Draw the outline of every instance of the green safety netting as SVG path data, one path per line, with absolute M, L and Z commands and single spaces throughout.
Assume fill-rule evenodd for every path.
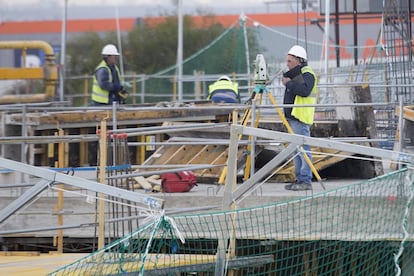
M 413 213 L 412 202 L 414 195 L 414 175 L 412 169 L 405 168 L 377 178 L 314 195 L 267 205 L 230 211 L 173 216 L 169 217 L 160 212 L 148 214 L 149 222 L 145 226 L 102 249 L 56 271 L 52 275 L 231 275 L 414 275 Z

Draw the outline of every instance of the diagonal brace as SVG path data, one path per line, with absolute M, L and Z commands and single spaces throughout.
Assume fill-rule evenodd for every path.
M 18 198 L 8 205 L 3 209 L 0 212 L 0 223 L 4 222 L 4 221 L 25 205 L 30 202 L 38 195 L 49 186 L 52 182 L 47 180 L 42 179 L 41 181 L 40 181 L 30 188 L 23 194 Z

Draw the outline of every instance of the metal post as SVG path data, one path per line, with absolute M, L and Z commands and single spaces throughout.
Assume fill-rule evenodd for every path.
M 336 60 L 337 66 L 339 69 L 340 65 L 340 39 L 339 20 L 339 0 L 335 0 L 335 35 L 336 53 Z
M 64 0 L 63 12 L 62 31 L 61 42 L 60 63 L 60 71 L 59 94 L 59 99 L 62 103 L 64 99 L 64 87 L 65 69 L 65 65 L 66 45 L 66 31 L 67 11 L 67 6 L 68 0 Z
M 250 148 L 251 146 L 250 153 L 250 176 L 254 175 L 255 171 L 255 146 L 256 136 L 251 136 L 250 139 Z M 252 103 L 251 123 L 251 127 L 256 127 L 256 113 L 257 107 L 256 109 L 257 104 L 257 100 L 253 98 Z
M 248 87 L 251 87 L 250 70 L 250 59 L 249 52 L 248 41 L 246 27 L 245 21 L 246 23 L 246 17 L 244 13 L 240 15 L 240 20 L 243 28 L 243 32 L 245 49 L 246 66 L 248 78 Z
M 64 203 L 63 184 L 59 184 L 58 187 L 58 202 L 56 207 L 56 211 L 58 214 L 58 226 L 63 226 L 64 220 L 63 214 L 64 208 Z M 58 162 L 58 168 L 63 168 L 66 166 L 65 161 L 66 157 L 65 156 L 65 142 L 60 142 L 58 145 L 58 159 L 57 164 Z M 57 252 L 59 253 L 63 253 L 63 229 L 59 229 L 58 231 L 57 242 Z M 59 136 L 64 136 L 64 131 L 63 129 L 59 129 L 58 133 L 55 134 Z
M 117 102 L 113 102 L 112 107 L 112 131 L 116 131 L 117 129 Z M 109 140 L 110 143 L 112 140 L 112 165 L 116 165 L 117 164 L 116 155 L 117 154 L 115 146 L 115 141 L 113 137 L 112 135 L 112 139 Z
M 27 137 L 27 124 L 26 120 L 27 116 L 27 105 L 25 104 L 23 105 L 22 106 L 22 124 L 21 133 L 22 137 Z M 26 142 L 22 142 L 21 147 L 21 162 L 23 163 L 27 163 L 26 150 L 26 146 L 27 146 Z
M 325 54 L 324 71 L 326 75 L 326 83 L 328 83 L 328 70 L 329 50 L 329 41 L 330 13 L 330 0 L 326 0 L 325 3 L 325 35 L 324 33 L 325 39 L 324 37 L 325 43 Z
M 178 37 L 177 58 L 177 64 L 178 74 L 177 78 L 178 84 L 178 101 L 181 102 L 183 101 L 183 95 L 182 80 L 183 70 L 182 66 L 183 56 L 183 23 L 182 4 L 182 0 L 178 0 Z
M 229 153 L 227 162 L 228 172 L 226 176 L 223 198 L 223 203 L 222 210 L 228 210 L 232 209 L 233 203 L 233 193 L 237 186 L 237 163 L 238 143 L 239 139 L 240 129 L 234 128 L 234 124 L 231 128 L 230 137 Z M 215 271 L 214 275 L 224 275 L 226 261 L 227 247 L 227 243 L 231 233 L 232 232 L 222 231 L 220 236 L 218 240 L 218 244 L 216 256 L 216 262 Z M 223 223 L 223 229 L 229 229 L 232 227 L 228 225 L 233 221 L 228 221 L 227 216 Z
M 354 64 L 357 65 L 358 65 L 358 47 L 357 49 L 358 43 L 358 38 L 357 13 L 358 15 L 357 6 L 357 1 L 355 0 L 353 0 L 353 18 L 354 36 Z
M 124 73 L 123 58 L 122 43 L 120 33 L 119 16 L 118 5 L 117 3 L 115 8 L 116 20 L 117 38 L 118 45 L 118 49 L 120 54 L 119 58 L 120 66 L 121 80 L 119 80 L 123 83 L 125 81 L 124 77 Z
M 145 101 L 145 79 L 146 81 L 145 75 L 141 75 L 141 103 L 144 103 Z
M 22 126 L 21 133 L 22 137 L 27 137 L 27 132 L 28 130 L 26 118 L 27 118 L 27 106 L 25 103 L 22 107 Z M 26 142 L 22 142 L 21 147 L 21 162 L 23 163 L 27 163 L 27 158 L 26 154 L 27 152 L 27 148 L 28 144 Z M 24 174 L 20 174 L 20 178 L 22 183 L 26 182 L 25 181 L 25 176 Z M 20 193 L 24 192 L 23 191 L 22 187 L 20 190 Z
M 404 118 L 403 105 L 403 101 L 404 100 L 400 99 L 399 104 L 399 121 L 397 129 L 398 131 L 398 146 L 396 150 L 399 152 L 401 152 L 403 148 L 403 144 L 404 138 L 403 140 L 404 132 Z M 401 162 L 398 162 L 397 167 L 399 170 L 401 167 Z M 398 129 L 399 127 L 399 131 Z

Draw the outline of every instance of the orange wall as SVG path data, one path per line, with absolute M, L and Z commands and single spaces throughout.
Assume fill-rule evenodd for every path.
M 49 20 L 47 21 L 8 21 L 0 23 L 0 34 L 17 34 L 50 33 L 61 33 L 62 24 L 61 20 Z M 272 27 L 281 26 L 290 26 L 303 25 L 305 21 L 305 17 L 303 13 L 298 15 L 291 13 L 267 14 L 247 14 L 248 19 L 245 25 L 252 26 L 255 20 L 266 26 Z M 116 23 L 115 18 L 110 18 L 106 19 L 89 19 L 67 20 L 67 32 L 101 32 L 116 31 Z M 239 15 L 218 15 L 205 17 L 197 16 L 192 17 L 197 25 L 202 26 L 214 22 L 222 24 L 226 28 L 239 21 Z M 130 31 L 134 27 L 135 18 L 121 18 L 119 21 L 120 31 Z M 372 18 L 368 19 L 359 19 L 357 24 L 377 24 L 381 23 L 381 18 Z M 148 24 L 156 24 L 165 19 L 162 17 L 148 17 L 143 20 Z M 324 17 L 320 16 L 315 12 L 307 12 L 306 17 L 307 26 L 310 19 L 324 19 Z M 343 19 L 340 24 L 352 24 L 352 20 L 348 19 Z

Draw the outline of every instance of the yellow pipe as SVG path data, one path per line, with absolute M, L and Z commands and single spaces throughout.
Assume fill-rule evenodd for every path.
M 40 49 L 44 51 L 46 56 L 45 63 L 43 70 L 43 76 L 45 83 L 45 90 L 47 97 L 53 97 L 55 93 L 58 77 L 57 67 L 55 63 L 55 57 L 53 49 L 50 44 L 44 41 L 39 41 L 36 40 L 32 41 L 0 41 L 0 49 L 23 49 L 24 54 L 27 49 Z M 28 79 L 33 78 L 29 75 L 26 76 L 27 70 L 21 74 L 17 73 L 17 76 L 22 79 Z M 12 76 L 0 76 L 0 79 L 6 79 Z M 19 70 L 25 70 L 25 68 L 19 68 L 17 69 L 13 68 L 14 71 Z
M 54 57 L 54 52 L 52 47 L 47 42 L 41 41 L 0 41 L 0 49 L 42 49 L 45 53 L 47 55 L 53 55 Z
M 0 79 L 4 80 L 23 79 L 29 80 L 30 79 L 42 79 L 44 74 L 43 69 L 44 68 L 0 68 Z

